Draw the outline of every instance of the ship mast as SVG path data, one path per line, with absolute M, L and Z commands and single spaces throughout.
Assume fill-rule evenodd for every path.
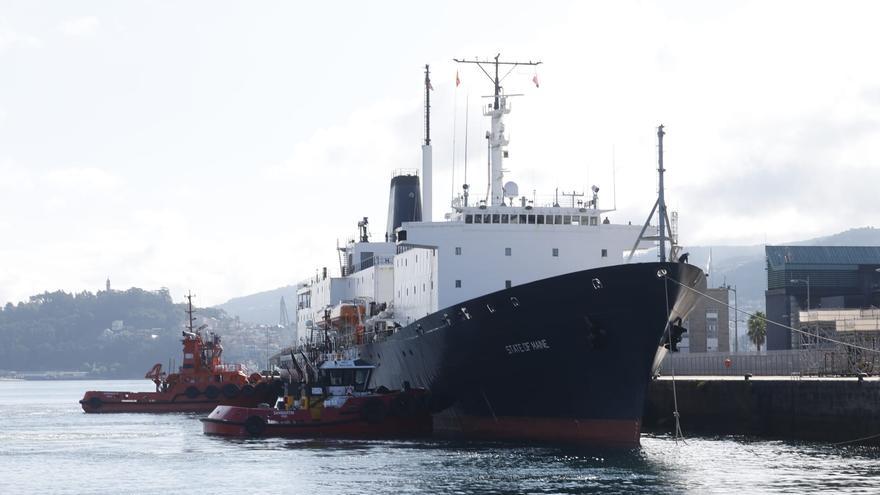
M 493 84 L 494 88 L 493 102 L 491 106 L 487 106 L 483 111 L 484 116 L 491 116 L 491 128 L 488 138 L 489 142 L 491 195 L 490 206 L 502 206 L 504 201 L 503 180 L 503 168 L 504 148 L 509 142 L 504 135 L 503 115 L 510 113 L 510 107 L 507 102 L 508 95 L 503 95 L 501 81 L 505 78 L 518 66 L 535 66 L 543 63 L 530 61 L 526 62 L 500 61 L 500 54 L 496 54 L 494 60 L 464 59 L 453 59 L 456 63 L 473 64 L 477 65 Z M 499 76 L 500 66 L 511 66 L 505 76 Z M 494 77 L 483 65 L 494 65 Z
M 422 148 L 422 209 L 423 221 L 432 222 L 432 148 L 430 136 L 430 92 L 432 88 L 430 77 L 429 65 L 425 65 L 425 136 Z
M 188 320 L 187 325 L 187 329 L 190 333 L 195 334 L 194 329 L 194 311 L 192 305 L 192 299 L 193 295 L 189 292 L 185 297 L 187 300 L 188 305 L 187 306 L 186 312 Z
M 675 237 L 673 234 L 667 211 L 665 200 L 664 173 L 665 169 L 663 163 L 663 138 L 665 135 L 664 127 L 662 124 L 657 128 L 658 144 L 658 197 L 627 259 L 627 263 L 631 260 L 641 241 L 659 241 L 659 256 L 660 262 L 667 262 L 666 246 L 666 242 L 670 241 L 670 258 L 674 258 L 677 254 L 678 248 L 675 244 Z M 657 235 L 646 236 L 645 233 L 656 211 L 658 214 L 658 222 Z

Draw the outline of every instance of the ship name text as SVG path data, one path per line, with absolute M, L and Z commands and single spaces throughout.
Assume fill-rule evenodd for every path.
M 517 343 L 505 346 L 506 351 L 509 355 L 540 350 L 549 350 L 550 347 L 545 338 L 540 340 Z

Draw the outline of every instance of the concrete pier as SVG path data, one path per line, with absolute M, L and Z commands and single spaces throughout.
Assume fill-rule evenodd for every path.
M 746 379 L 742 376 L 683 376 L 674 378 L 675 387 L 682 428 L 685 434 L 720 435 L 750 435 L 773 438 L 880 444 L 880 378 L 869 377 L 859 381 L 857 377 L 835 378 L 780 377 L 765 376 Z M 669 377 L 661 377 L 652 381 L 649 387 L 643 423 L 643 431 L 674 432 L 674 417 L 673 380 Z

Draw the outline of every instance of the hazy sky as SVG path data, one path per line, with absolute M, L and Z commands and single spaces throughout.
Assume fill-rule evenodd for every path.
M 451 193 L 453 115 L 457 113 L 456 183 L 462 183 L 465 100 L 470 99 L 469 181 L 475 191 L 485 191 L 485 121 L 479 113 L 480 98 L 492 89 L 474 67 L 461 67 L 462 86 L 456 90 L 454 57 L 489 57 L 500 51 L 505 58 L 543 60 L 537 72 L 542 87 L 532 86 L 533 69 L 516 70 L 505 82 L 507 92 L 521 93 L 507 122 L 511 157 L 505 164 L 522 192 L 601 188 L 600 206 L 613 206 L 612 149 L 616 157 L 616 221 L 643 222 L 656 196 L 656 125 L 665 123 L 668 199 L 680 215 L 680 234 L 683 244 L 785 242 L 878 223 L 880 188 L 880 5 L 875 2 L 447 2 L 188 2 L 166 1 L 44 2 L 4 0 L 0 14 L 0 304 L 47 290 L 98 290 L 108 275 L 116 288 L 169 286 L 176 301 L 190 288 L 203 305 L 296 282 L 323 266 L 336 267 L 335 241 L 356 235 L 356 221 L 368 215 L 375 239 L 382 238 L 392 170 L 420 167 L 423 65 L 429 62 L 433 71 L 434 219 L 447 210 Z

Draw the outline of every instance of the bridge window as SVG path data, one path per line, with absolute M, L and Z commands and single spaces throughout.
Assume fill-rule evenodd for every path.
M 514 214 L 515 215 L 510 215 L 510 223 L 513 224 L 519 224 L 520 222 L 520 218 L 519 216 Z
M 474 215 L 474 223 L 477 224 L 481 224 L 482 222 L 482 216 L 481 214 L 478 214 Z
M 457 288 L 461 288 L 462 284 L 460 279 L 456 279 L 458 280 L 455 280 L 455 287 Z
M 520 215 L 519 216 L 519 222 L 520 224 L 524 224 L 528 223 L 527 220 L 527 215 L 523 214 L 522 214 Z
M 527 215 L 528 220 L 528 224 L 535 224 L 536 220 L 534 213 L 533 214 Z
M 509 222 L 509 215 L 507 214 L 502 214 L 501 217 L 501 223 L 504 224 L 508 224 Z
M 465 215 L 465 222 L 466 224 L 470 224 L 473 223 L 473 216 L 472 214 L 469 214 Z
M 460 247 L 455 247 L 455 255 L 460 256 L 462 253 L 462 248 Z
M 555 218 L 554 223 L 557 224 L 562 224 L 562 215 L 555 215 Z
M 545 216 L 543 215 L 537 215 L 537 224 L 544 224 Z
M 601 249 L 601 257 L 606 257 L 608 256 L 607 249 Z
M 559 249 L 557 248 L 552 248 L 552 256 L 554 257 L 558 257 L 559 253 Z
M 563 218 L 563 224 L 568 225 L 572 224 L 571 223 L 571 216 L 569 215 L 564 215 Z
M 590 219 L 590 225 L 592 226 L 596 226 L 598 223 L 597 217 L 593 216 L 591 216 Z
M 491 220 L 491 215 L 489 214 L 485 214 L 484 217 L 484 222 L 482 223 L 488 224 L 492 223 Z
M 501 223 L 500 216 L 500 214 L 493 214 L 492 217 L 492 223 L 496 223 L 495 224 Z
M 505 250 L 505 256 L 511 256 L 512 254 L 512 248 L 508 247 L 506 247 Z
M 509 288 L 508 289 L 512 287 L 512 281 L 510 280 L 506 280 L 505 283 L 505 288 Z

